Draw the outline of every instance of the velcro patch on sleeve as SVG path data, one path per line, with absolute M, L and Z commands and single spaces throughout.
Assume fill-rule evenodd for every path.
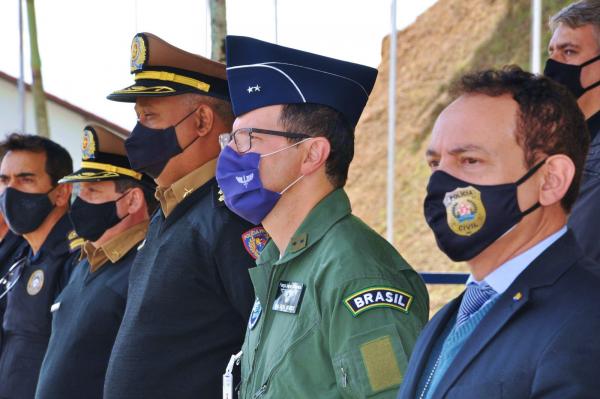
M 389 388 L 398 386 L 402 381 L 402 374 L 400 370 L 390 336 L 385 336 L 361 345 L 360 350 L 367 373 L 370 385 L 373 392 L 379 392 Z
M 372 287 L 356 292 L 344 299 L 344 304 L 355 317 L 364 312 L 370 309 L 382 307 L 388 307 L 408 313 L 411 304 L 413 299 L 412 295 L 394 288 L 388 287 Z

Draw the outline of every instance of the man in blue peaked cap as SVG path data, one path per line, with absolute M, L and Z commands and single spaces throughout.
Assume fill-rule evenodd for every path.
M 428 295 L 421 278 L 402 258 L 392 246 L 352 214 L 348 197 L 343 189 L 354 152 L 354 130 L 376 79 L 377 70 L 363 66 L 243 37 L 229 36 L 227 40 L 227 75 L 235 119 L 232 132 L 220 135 L 222 151 L 217 164 L 217 178 L 227 205 L 231 210 L 252 223 L 262 223 L 271 237 L 250 273 L 256 296 L 242 349 L 240 398 L 393 398 L 402 379 L 412 347 L 428 316 Z

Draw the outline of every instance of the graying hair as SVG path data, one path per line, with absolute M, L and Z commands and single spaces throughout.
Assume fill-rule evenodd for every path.
M 549 19 L 549 27 L 553 33 L 558 28 L 559 24 L 563 24 L 570 28 L 574 29 L 586 25 L 593 25 L 597 43 L 600 47 L 600 0 L 580 0 L 565 7 Z
M 234 116 L 232 110 L 231 103 L 227 101 L 212 97 L 192 93 L 191 93 L 181 95 L 185 97 L 185 101 L 192 107 L 197 107 L 201 103 L 208 104 L 222 121 L 227 125 L 230 126 L 233 124 Z

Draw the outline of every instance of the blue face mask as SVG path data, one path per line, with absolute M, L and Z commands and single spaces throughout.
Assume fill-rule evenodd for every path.
M 259 225 L 275 206 L 281 195 L 301 179 L 303 175 L 296 179 L 279 193 L 266 189 L 261 182 L 259 168 L 260 159 L 291 148 L 309 139 L 306 139 L 292 145 L 264 155 L 253 152 L 239 154 L 228 145 L 221 153 L 217 162 L 216 177 L 224 196 L 225 203 L 229 209 L 244 219 Z
M 126 152 L 132 168 L 137 171 L 148 175 L 156 179 L 162 172 L 170 159 L 181 153 L 195 141 L 198 137 L 184 148 L 179 145 L 176 134 L 176 127 L 195 112 L 195 109 L 176 124 L 165 129 L 155 129 L 147 127 L 138 122 L 130 135 L 125 141 Z

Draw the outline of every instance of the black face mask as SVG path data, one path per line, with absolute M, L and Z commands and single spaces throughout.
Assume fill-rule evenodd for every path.
M 562 63 L 551 59 L 547 59 L 544 71 L 544 75 L 563 85 L 569 89 L 573 95 L 577 98 L 581 97 L 584 93 L 600 85 L 600 80 L 594 83 L 585 88 L 582 87 L 581 82 L 581 72 L 583 68 L 599 60 L 600 60 L 600 55 L 599 55 L 579 65 L 573 65 Z
M 431 175 L 427 189 L 427 195 L 424 202 L 424 210 L 426 221 L 434 233 L 439 248 L 453 261 L 465 261 L 474 258 L 517 224 L 523 217 L 537 209 L 541 205 L 537 203 L 525 211 L 520 210 L 517 198 L 517 187 L 528 179 L 544 164 L 545 160 L 536 165 L 515 183 L 496 185 L 478 185 L 469 183 L 454 177 L 443 171 L 436 171 Z
M 176 131 L 176 127 L 196 111 L 195 109 L 176 124 L 165 129 L 153 129 L 145 126 L 138 122 L 130 135 L 125 141 L 126 152 L 132 168 L 138 172 L 145 173 L 153 178 L 157 178 L 161 173 L 171 158 L 179 154 L 192 144 L 195 140 L 182 149 L 177 140 Z
M 46 193 L 28 193 L 20 191 L 8 186 L 0 196 L 0 208 L 9 227 L 15 234 L 20 235 L 26 234 L 36 230 L 43 222 L 50 213 L 54 207 L 49 198 L 48 195 L 54 188 Z
M 91 241 L 97 241 L 103 235 L 105 231 L 119 223 L 124 218 L 119 218 L 117 214 L 117 202 L 130 192 L 128 191 L 116 200 L 98 204 L 89 203 L 78 197 L 73 203 L 68 213 L 70 221 L 78 236 Z

